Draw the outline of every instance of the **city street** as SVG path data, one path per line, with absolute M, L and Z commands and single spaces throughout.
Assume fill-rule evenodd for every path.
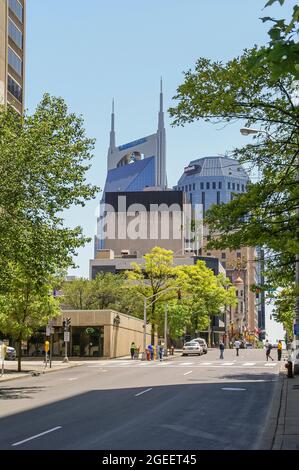
M 0 449 L 73 449 L 126 449 L 130 450 L 171 449 L 185 450 L 222 449 L 259 449 L 263 430 L 270 410 L 271 400 L 279 379 L 278 373 L 282 363 L 277 362 L 276 350 L 272 351 L 273 361 L 266 362 L 264 350 L 240 350 L 240 356 L 233 350 L 225 350 L 224 360 L 220 362 L 218 350 L 213 350 L 202 356 L 176 357 L 160 362 L 144 362 L 125 359 L 114 360 L 88 361 L 81 366 L 45 375 L 14 380 L 2 384 L 0 392 L 0 424 L 1 428 Z

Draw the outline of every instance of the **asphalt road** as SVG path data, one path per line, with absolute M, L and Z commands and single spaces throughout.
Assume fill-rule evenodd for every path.
M 159 450 L 250 449 L 259 448 L 261 435 L 266 422 L 274 389 L 277 384 L 280 363 L 273 361 L 266 363 L 263 351 L 241 350 L 239 358 L 235 356 L 235 351 L 225 350 L 225 360 L 219 360 L 218 351 L 209 351 L 207 355 L 201 356 L 178 357 L 161 363 L 123 360 L 88 362 L 81 366 L 41 376 L 25 378 L 3 383 L 0 390 L 0 449 L 79 450 L 103 449 L 136 450 Z

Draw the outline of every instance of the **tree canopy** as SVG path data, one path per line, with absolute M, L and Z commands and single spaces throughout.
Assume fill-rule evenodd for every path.
M 186 72 L 184 83 L 179 86 L 175 97 L 176 105 L 169 110 L 173 120 L 173 125 L 182 125 L 199 120 L 214 123 L 222 123 L 226 124 L 239 122 L 240 127 L 252 128 L 257 131 L 252 141 L 240 148 L 236 148 L 226 155 L 236 159 L 246 167 L 249 172 L 259 169 L 260 181 L 248 183 L 247 192 L 233 195 L 233 200 L 227 204 L 214 205 L 207 213 L 205 223 L 209 226 L 211 238 L 210 247 L 236 249 L 242 246 L 262 246 L 265 250 L 265 266 L 268 285 L 294 287 L 295 255 L 299 253 L 298 222 L 296 207 L 299 197 L 299 187 L 296 178 L 299 147 L 299 108 L 294 96 L 294 80 L 298 75 L 298 44 L 295 38 L 295 33 L 298 29 L 298 18 L 299 10 L 297 5 L 293 12 L 293 19 L 288 23 L 268 17 L 263 21 L 273 21 L 273 26 L 269 31 L 270 41 L 267 46 L 247 49 L 240 56 L 223 63 L 204 58 L 198 59 L 194 69 Z M 270 0 L 268 6 L 275 2 Z

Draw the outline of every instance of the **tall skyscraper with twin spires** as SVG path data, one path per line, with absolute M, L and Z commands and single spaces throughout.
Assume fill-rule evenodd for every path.
M 115 125 L 114 100 L 112 105 L 110 141 L 107 158 L 107 170 L 108 170 L 104 193 L 118 191 L 141 191 L 147 187 L 156 187 L 163 190 L 167 187 L 166 164 L 166 136 L 164 124 L 163 99 L 162 80 L 161 78 L 160 89 L 160 106 L 158 116 L 158 128 L 156 133 L 143 137 L 141 137 L 131 142 L 116 146 Z
M 112 105 L 110 139 L 107 157 L 107 175 L 102 198 L 100 205 L 100 212 L 97 221 L 97 234 L 95 238 L 95 253 L 100 249 L 106 248 L 103 240 L 104 216 L 106 212 L 105 207 L 106 193 L 131 192 L 138 192 L 151 189 L 157 191 L 164 191 L 167 187 L 166 162 L 166 135 L 164 123 L 163 98 L 162 78 L 160 84 L 160 93 L 158 119 L 158 128 L 156 133 L 146 136 L 137 138 L 136 140 L 116 146 L 114 99 Z

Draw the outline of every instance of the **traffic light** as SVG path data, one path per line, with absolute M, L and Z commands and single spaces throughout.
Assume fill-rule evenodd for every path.
M 66 330 L 66 319 L 63 319 L 63 324 L 62 322 L 63 326 L 63 330 Z

